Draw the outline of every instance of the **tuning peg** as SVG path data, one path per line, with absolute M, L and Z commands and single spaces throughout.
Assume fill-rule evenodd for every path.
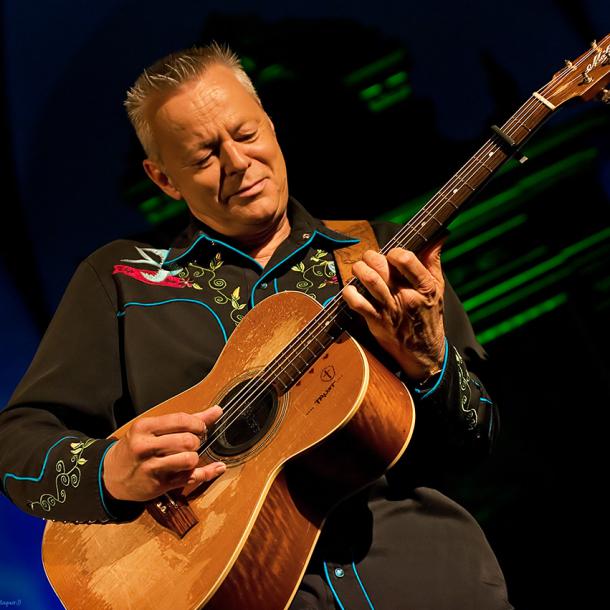
M 606 89 L 602 89 L 599 96 L 601 101 L 607 104 L 610 104 L 610 90 Z
M 600 50 L 600 47 L 598 45 L 596 40 L 593 40 L 591 43 L 591 48 L 595 50 Z
M 571 69 L 573 66 L 573 64 L 571 60 L 565 59 L 564 62 L 566 67 Z

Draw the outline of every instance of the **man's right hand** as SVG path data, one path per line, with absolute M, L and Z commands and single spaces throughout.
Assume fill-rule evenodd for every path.
M 134 422 L 125 435 L 109 449 L 105 457 L 103 467 L 103 482 L 109 494 L 117 500 L 145 501 L 155 498 L 172 489 L 183 487 L 188 484 L 210 481 L 224 472 L 227 467 L 221 461 L 199 467 L 199 456 L 197 451 L 207 432 L 207 427 L 217 421 L 222 414 L 222 409 L 217 405 L 202 412 L 193 414 L 178 413 L 154 417 L 143 417 Z

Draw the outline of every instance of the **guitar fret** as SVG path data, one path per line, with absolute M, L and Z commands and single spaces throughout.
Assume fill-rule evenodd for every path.
M 303 356 L 301 352 L 300 353 L 299 351 L 298 356 L 303 362 L 306 366 L 309 366 L 309 361 L 306 360 Z
M 444 194 L 443 194 L 442 190 L 438 192 L 438 195 L 444 199 L 457 210 L 459 206 L 453 203 L 453 202 L 449 196 Z
M 519 120 L 516 120 L 514 121 L 523 127 L 530 133 L 532 132 L 532 128 L 531 130 L 524 122 Z
M 481 161 L 477 158 L 476 160 L 478 161 L 479 165 L 486 169 L 491 174 L 495 171 L 491 168 L 487 166 L 485 162 Z
M 455 177 L 459 180 L 473 192 L 476 190 L 474 186 L 473 188 L 468 182 L 461 178 L 461 177 L 459 174 Z
M 289 364 L 294 368 L 299 376 L 303 373 L 302 372 L 299 368 L 295 363 L 293 359 Z
M 435 215 L 427 211 L 425 211 L 425 214 L 430 218 L 436 222 L 439 226 L 443 226 L 443 223 L 437 219 Z M 422 227 L 423 225 L 425 223 L 422 223 Z

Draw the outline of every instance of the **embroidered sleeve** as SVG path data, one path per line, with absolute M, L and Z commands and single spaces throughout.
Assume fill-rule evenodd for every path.
M 2 479 L 2 490 L 13 502 L 30 514 L 47 519 L 77 522 L 105 522 L 119 518 L 110 512 L 101 479 L 103 456 L 113 441 L 101 439 L 84 438 L 69 434 L 53 442 L 46 451 L 34 456 L 22 463 L 19 472 L 5 472 Z
M 101 479 L 104 454 L 113 441 L 106 438 L 117 428 L 114 407 L 122 402 L 123 388 L 119 351 L 119 336 L 115 305 L 90 264 L 84 262 L 76 272 L 42 341 L 31 366 L 17 388 L 6 409 L 0 413 L 0 490 L 21 509 L 32 515 L 55 520 L 100 522 L 126 518 L 132 507 L 125 503 L 125 512 L 114 509 L 104 492 Z
M 478 378 L 468 370 L 464 359 L 455 346 L 447 344 L 445 362 L 442 375 L 434 381 L 435 388 L 414 388 L 414 394 L 417 403 L 421 405 L 420 409 L 434 411 L 437 415 L 454 433 L 458 445 L 476 447 L 479 452 L 487 453 L 492 446 L 497 428 L 497 415 L 495 406 Z

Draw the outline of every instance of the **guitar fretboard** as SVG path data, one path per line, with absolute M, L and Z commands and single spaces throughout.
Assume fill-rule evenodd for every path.
M 511 156 L 517 151 L 554 111 L 537 97 L 533 96 L 498 130 L 502 133 L 494 133 L 460 169 L 400 230 L 380 251 L 385 254 L 397 246 L 418 253 L 433 241 L 445 229 L 465 204 L 471 200 Z M 288 390 L 343 332 L 347 318 L 351 317 L 347 306 L 341 296 L 337 295 L 328 304 L 266 368 L 263 375 L 282 391 Z M 356 278 L 352 278 L 348 283 L 364 294 L 366 290 Z

